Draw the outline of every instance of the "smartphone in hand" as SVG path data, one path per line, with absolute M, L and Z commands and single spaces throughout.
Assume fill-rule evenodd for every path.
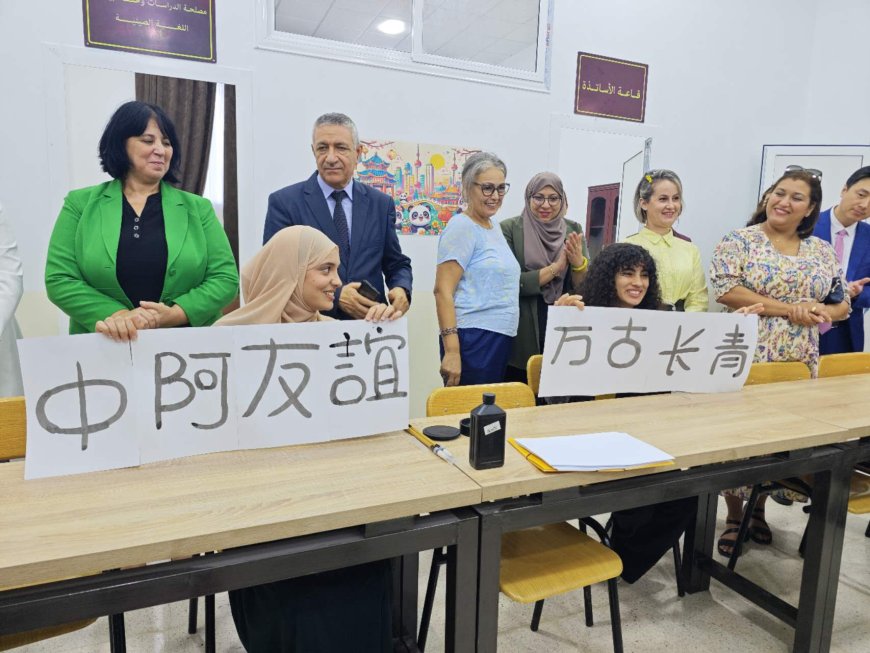
M 380 294 L 376 288 L 367 280 L 362 280 L 358 289 L 357 290 L 358 293 L 365 298 L 375 302 L 381 302 Z

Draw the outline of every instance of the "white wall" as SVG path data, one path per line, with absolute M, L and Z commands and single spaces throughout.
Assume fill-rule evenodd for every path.
M 867 23 L 870 16 L 870 5 L 864 0 L 837 0 L 837 2 L 818 2 L 811 32 L 806 33 L 805 38 L 812 36 L 812 47 L 806 47 L 806 55 L 798 65 L 806 69 L 807 79 L 804 90 L 806 142 L 820 144 L 870 144 L 870 121 L 867 116 L 870 103 L 870 88 L 864 68 L 867 61 Z
M 834 7 L 821 0 L 736 0 L 727 4 L 705 0 L 678 0 L 651 4 L 628 0 L 555 0 L 551 93 L 546 94 L 255 49 L 253 2 L 222 2 L 218 7 L 218 66 L 83 48 L 80 3 L 58 0 L 41 3 L 45 11 L 35 12 L 27 0 L 0 0 L 0 87 L 5 91 L 0 113 L 6 156 L 0 157 L 0 197 L 15 228 L 25 261 L 26 291 L 41 294 L 45 247 L 52 224 L 71 180 L 56 155 L 65 149 L 63 107 L 58 107 L 58 58 L 72 57 L 78 65 L 228 81 L 249 80 L 239 87 L 240 232 L 242 260 L 249 258 L 259 245 L 268 192 L 311 174 L 310 125 L 324 111 L 344 111 L 355 119 L 364 137 L 474 146 L 495 151 L 506 161 L 515 191 L 506 196 L 504 216 L 520 211 L 522 190 L 530 175 L 554 165 L 548 145 L 552 116 L 572 113 L 578 49 L 650 64 L 647 124 L 639 125 L 574 116 L 567 120 L 583 129 L 618 132 L 632 136 L 653 136 L 652 166 L 674 168 L 683 178 L 688 209 L 680 228 L 694 238 L 706 260 L 723 233 L 743 223 L 753 207 L 763 143 L 867 142 L 867 89 L 857 83 L 857 64 L 866 54 L 861 26 L 870 18 L 870 7 L 859 0 L 845 0 Z M 414 412 L 420 412 L 424 395 L 437 382 L 436 323 L 430 299 L 434 241 L 408 243 L 418 277 L 412 319 L 414 358 Z M 844 96 L 854 85 L 860 101 L 845 109 L 826 100 Z M 595 159 L 595 153 L 583 149 L 578 155 Z M 575 206 L 586 198 L 571 197 Z

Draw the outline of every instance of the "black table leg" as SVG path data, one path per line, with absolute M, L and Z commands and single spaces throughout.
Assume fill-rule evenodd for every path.
M 824 653 L 829 651 L 836 600 L 849 491 L 851 468 L 848 461 L 844 460 L 832 470 L 816 473 L 813 487 L 812 508 L 809 521 L 796 628 L 793 649 L 794 653 Z
M 462 512 L 471 518 L 459 524 L 456 545 L 447 547 L 447 578 L 445 648 L 446 653 L 455 653 L 466 651 L 473 653 L 475 646 L 475 637 L 477 622 L 477 575 L 478 553 L 478 520 L 476 514 L 471 510 Z
M 502 530 L 498 520 L 482 517 L 480 521 L 480 542 L 478 580 L 478 634 L 477 649 L 478 653 L 496 653 L 497 647 L 499 588 L 499 580 Z
M 697 564 L 697 554 L 712 556 L 714 548 L 718 494 L 714 493 L 699 494 L 696 514 L 694 524 L 690 524 L 685 533 L 684 552 L 682 568 L 686 592 L 693 593 L 710 590 L 710 575 Z

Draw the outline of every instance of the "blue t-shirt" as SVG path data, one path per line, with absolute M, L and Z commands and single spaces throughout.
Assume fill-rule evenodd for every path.
M 452 217 L 439 238 L 437 264 L 453 260 L 463 268 L 463 274 L 453 295 L 458 328 L 479 328 L 510 336 L 516 336 L 519 316 L 519 288 L 520 268 L 516 258 L 508 246 L 501 229 L 494 223 L 491 229 L 484 229 L 464 213 Z

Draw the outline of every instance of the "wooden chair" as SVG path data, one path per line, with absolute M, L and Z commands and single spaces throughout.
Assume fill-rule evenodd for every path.
M 860 374 L 870 374 L 870 352 L 856 352 L 852 353 L 831 354 L 820 357 L 819 378 Z M 849 512 L 855 514 L 870 514 L 870 476 L 867 470 L 870 466 L 866 464 L 860 464 L 854 472 L 851 480 L 850 497 L 848 507 Z M 864 533 L 866 537 L 870 537 L 870 521 Z M 801 552 L 805 543 L 806 532 L 802 541 Z
M 829 354 L 820 357 L 819 371 L 818 374 L 819 378 L 860 374 L 870 374 L 870 352 L 858 352 L 854 353 Z
M 531 356 L 528 360 L 526 368 L 528 385 L 537 398 L 539 391 L 543 356 L 540 354 Z
M 13 459 L 24 458 L 26 450 L 26 414 L 24 397 L 0 398 L 0 463 Z M 89 626 L 97 619 L 87 619 L 57 626 L 9 635 L 0 635 L 0 651 L 18 647 L 77 630 Z M 125 631 L 123 614 L 109 615 L 110 647 L 113 652 L 125 650 Z M 209 594 L 206 598 L 206 653 L 215 653 L 214 596 Z M 190 608 L 188 632 L 192 634 L 196 632 L 197 611 L 197 599 L 193 597 L 190 601 Z
M 791 381 L 807 379 L 811 378 L 810 369 L 802 362 L 765 362 L 752 364 L 745 385 L 754 385 L 787 381 Z
M 25 406 L 23 397 L 14 397 L 10 398 L 0 398 L 0 463 L 23 457 L 25 453 L 26 431 Z M 97 619 L 86 619 L 60 625 L 7 635 L 0 635 L 0 651 L 4 651 L 58 636 L 84 628 L 94 623 Z
M 870 475 L 859 470 L 855 470 L 852 475 L 850 487 L 850 496 L 848 506 L 848 511 L 853 514 L 870 514 Z M 865 531 L 865 537 L 870 537 L 870 522 Z
M 754 510 L 760 497 L 780 489 L 789 489 L 804 493 L 810 492 L 808 486 L 800 479 L 788 479 L 781 481 L 757 484 L 753 486 L 749 499 L 746 504 L 737 535 L 728 563 L 728 568 L 733 570 L 742 551 L 742 545 L 746 537 Z M 757 362 L 752 364 L 745 385 L 757 385 L 761 384 L 811 379 L 810 369 L 801 361 L 794 362 Z
M 483 392 L 492 392 L 496 394 L 498 405 L 504 409 L 535 406 L 535 395 L 527 384 L 516 382 L 484 385 L 457 386 L 438 388 L 432 391 L 427 400 L 426 408 L 428 416 L 436 416 L 467 413 L 481 403 Z
M 589 588 L 594 583 L 608 581 L 614 650 L 619 653 L 623 650 L 616 579 L 622 573 L 622 563 L 618 556 L 606 546 L 607 536 L 602 527 L 593 519 L 583 519 L 580 530 L 566 523 L 552 524 L 503 534 L 500 585 L 501 591 L 517 602 L 535 603 L 531 627 L 534 632 L 538 630 L 544 599 L 579 588 L 584 588 L 586 626 L 592 626 L 591 592 Z M 467 413 L 480 403 L 484 392 L 495 392 L 497 404 L 503 408 L 528 407 L 535 406 L 535 395 L 527 385 L 520 383 L 502 383 L 486 385 L 460 386 L 435 389 L 427 399 L 427 416 Z M 433 556 L 421 618 L 417 646 L 424 652 L 440 566 L 446 562 L 446 553 L 441 549 L 435 549 Z M 584 533 L 586 524 L 594 529 L 605 544 L 600 543 Z
M 527 377 L 529 384 L 537 398 L 540 382 L 540 378 L 543 355 L 534 355 L 529 358 L 527 364 Z M 672 549 L 675 565 L 675 573 L 678 595 L 681 599 L 685 594 L 685 590 L 682 578 L 682 558 L 679 546 L 679 541 L 676 541 Z M 595 400 L 603 400 L 616 398 L 616 394 L 604 394 L 595 396 Z M 612 525 L 612 517 L 605 526 L 605 532 L 610 534 Z

